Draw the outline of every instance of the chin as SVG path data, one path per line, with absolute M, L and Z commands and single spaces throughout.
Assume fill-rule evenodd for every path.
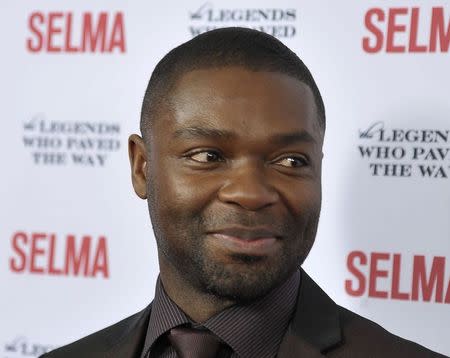
M 203 267 L 202 272 L 199 276 L 201 289 L 209 294 L 221 299 L 231 300 L 229 301 L 244 303 L 256 300 L 266 295 L 272 290 L 282 284 L 297 268 L 299 264 L 287 265 L 280 265 L 272 266 L 260 257 L 240 255 L 236 258 L 237 264 L 223 265 L 213 265 L 209 264 Z

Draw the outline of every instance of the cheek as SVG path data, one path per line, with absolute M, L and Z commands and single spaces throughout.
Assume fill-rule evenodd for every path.
M 320 211 L 321 205 L 321 187 L 320 182 L 306 181 L 302 182 L 292 183 L 291 184 L 280 189 L 280 195 L 286 206 L 293 216 L 300 219 L 306 217 L 310 214 Z
M 185 173 L 183 169 L 175 169 L 172 167 L 167 166 L 161 168 L 152 176 L 150 185 L 155 186 L 156 190 L 154 190 L 159 208 L 165 216 L 169 215 L 173 216 L 168 220 L 175 220 L 194 216 L 200 213 L 217 195 L 218 182 L 209 176 L 202 176 L 191 173 Z

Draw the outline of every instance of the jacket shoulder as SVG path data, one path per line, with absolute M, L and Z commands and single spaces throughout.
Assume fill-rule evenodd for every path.
M 348 353 L 351 351 L 351 356 L 360 357 L 397 357 L 420 358 L 445 358 L 445 356 L 434 352 L 418 344 L 400 337 L 393 334 L 374 322 L 340 306 L 337 306 L 341 324 L 342 340 L 338 347 L 335 347 L 328 356 L 333 357 L 349 357 Z
M 282 357 L 290 357 L 313 356 L 307 352 L 316 352 L 315 356 L 339 358 L 445 358 L 445 356 L 431 351 L 420 345 L 397 336 L 389 332 L 376 323 L 338 305 L 309 277 L 305 271 L 301 270 L 302 276 L 296 310 L 288 332 L 281 347 Z
M 74 342 L 56 349 L 39 357 L 42 358 L 77 358 L 81 357 L 89 358 L 110 357 L 110 353 L 112 349 L 123 342 L 136 327 L 142 325 L 142 321 L 149 317 L 150 305 L 141 311 L 99 331 L 93 333 Z

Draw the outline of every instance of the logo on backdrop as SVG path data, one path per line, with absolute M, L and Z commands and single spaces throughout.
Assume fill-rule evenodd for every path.
M 359 131 L 359 143 L 358 148 L 360 159 L 367 163 L 367 169 L 372 176 L 381 177 L 415 177 L 433 180 L 449 179 L 450 175 L 450 130 L 438 129 L 396 128 L 388 128 L 383 121 L 378 121 Z
M 63 236 L 58 236 L 54 233 L 16 231 L 11 238 L 11 254 L 9 258 L 9 268 L 12 273 L 29 273 L 42 275 L 59 276 L 88 277 L 98 277 L 109 278 L 109 265 L 107 240 L 105 236 L 94 237 L 89 235 L 77 236 L 70 234 Z
M 193 37 L 205 32 L 218 28 L 236 26 L 252 28 L 269 34 L 278 38 L 293 38 L 297 33 L 297 13 L 295 8 L 217 8 L 210 2 L 206 2 L 197 8 L 189 12 L 189 34 Z
M 115 122 L 105 122 L 83 121 L 77 122 L 48 120 L 43 114 L 37 114 L 28 121 L 23 124 L 23 145 L 30 152 L 32 161 L 35 165 L 46 166 L 69 166 L 67 165 L 82 167 L 105 167 L 111 153 L 116 152 L 120 149 L 120 124 Z
M 32 53 L 126 53 L 126 40 L 124 16 L 123 12 L 107 13 L 109 12 L 86 12 L 77 14 L 73 12 L 49 12 L 35 11 L 29 15 L 27 24 L 28 30 L 28 35 L 26 39 L 26 49 Z
M 381 52 L 392 53 L 448 53 L 450 45 L 450 20 L 448 12 L 444 10 L 444 7 L 434 7 L 430 9 L 426 9 L 417 7 L 396 7 L 387 9 L 377 8 L 371 8 L 365 14 L 364 20 L 366 35 L 362 39 L 362 47 L 365 52 L 370 53 L 377 53 Z
M 19 336 L 15 338 L 6 342 L 3 346 L 3 353 L 2 358 L 37 357 L 56 348 L 56 347 L 39 343 L 34 342 L 30 342 L 25 336 Z
M 345 281 L 345 290 L 348 295 L 358 297 L 365 296 L 374 298 L 413 301 L 430 302 L 450 304 L 450 273 L 446 266 L 446 256 L 427 257 L 423 255 L 415 255 L 411 258 L 404 254 L 397 253 L 352 251 L 347 255 L 347 268 L 351 278 Z

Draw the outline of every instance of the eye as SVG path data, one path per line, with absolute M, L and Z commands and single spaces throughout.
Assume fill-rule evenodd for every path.
M 197 162 L 202 163 L 220 162 L 224 160 L 222 156 L 219 152 L 211 150 L 206 150 L 202 151 L 196 152 L 187 156 L 189 157 L 189 158 Z
M 308 164 L 306 158 L 299 156 L 290 156 L 288 157 L 284 157 L 276 161 L 275 164 L 278 165 L 290 168 L 297 168 L 302 167 Z

